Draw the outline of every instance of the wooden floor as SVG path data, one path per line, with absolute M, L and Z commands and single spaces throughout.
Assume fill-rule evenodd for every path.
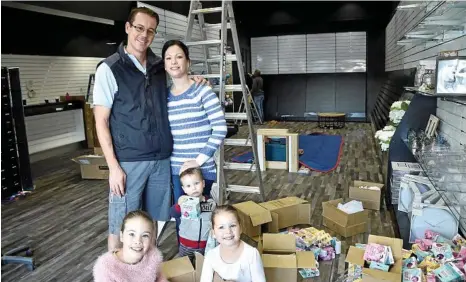
M 18 201 L 2 206 L 1 220 L 1 245 L 3 253 L 10 249 L 23 244 L 29 244 L 34 250 L 37 267 L 32 273 L 23 266 L 15 265 L 2 266 L 1 281 L 92 281 L 92 267 L 95 260 L 99 255 L 106 251 L 108 195 L 107 180 L 81 180 L 79 166 L 70 160 L 74 156 L 82 155 L 85 151 L 80 151 L 72 154 L 42 161 L 33 164 L 35 192 Z M 310 175 L 289 174 L 285 171 L 270 170 L 262 175 L 266 188 L 267 200 L 293 195 L 306 199 L 312 204 L 312 224 L 317 228 L 322 228 L 322 202 L 348 196 L 348 186 L 353 179 L 382 182 L 380 164 L 373 143 L 373 134 L 369 124 L 361 123 L 348 123 L 345 129 L 333 130 L 323 130 L 318 128 L 316 123 L 290 123 L 267 124 L 259 127 L 289 128 L 293 132 L 308 134 L 314 132 L 323 132 L 342 135 L 344 140 L 343 152 L 339 166 L 332 172 L 325 174 L 315 172 Z M 345 255 L 349 246 L 357 242 L 365 243 L 369 233 L 378 235 L 395 236 L 391 217 L 384 205 L 381 211 L 370 211 L 369 232 L 342 241 L 342 254 L 332 261 L 320 263 L 320 277 L 304 281 L 335 281 L 345 270 Z M 176 238 L 173 223 L 169 223 L 159 243 L 166 260 L 172 258 L 176 255 Z M 229 182 L 242 185 L 255 185 L 254 174 L 245 172 L 238 172 L 228 175 Z M 230 204 L 250 199 L 258 200 L 257 196 L 231 193 Z M 237 137 L 245 137 L 247 126 L 242 126 Z M 230 156 L 238 150 L 229 150 L 225 155 Z

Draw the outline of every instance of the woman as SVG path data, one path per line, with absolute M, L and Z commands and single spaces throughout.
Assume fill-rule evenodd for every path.
M 174 202 L 177 203 L 179 197 L 184 195 L 178 174 L 187 168 L 200 166 L 205 180 L 204 195 L 209 196 L 212 185 L 216 179 L 216 169 L 213 156 L 226 136 L 227 128 L 223 110 L 219 100 L 210 86 L 196 85 L 194 81 L 189 78 L 188 73 L 190 66 L 189 51 L 185 44 L 178 40 L 170 40 L 163 45 L 162 54 L 165 64 L 165 69 L 172 79 L 172 85 L 169 90 L 168 103 L 169 120 L 174 142 L 173 151 L 171 158 L 172 180 L 174 188 Z

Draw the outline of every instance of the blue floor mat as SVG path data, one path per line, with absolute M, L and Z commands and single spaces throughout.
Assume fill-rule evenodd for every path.
M 313 134 L 311 135 L 299 135 L 299 147 L 305 151 L 299 158 L 300 163 L 312 170 L 323 172 L 328 172 L 334 170 L 338 165 L 340 160 L 341 150 L 344 141 L 340 135 Z M 232 158 L 232 161 L 242 163 L 252 163 L 253 157 L 252 151 L 246 151 Z

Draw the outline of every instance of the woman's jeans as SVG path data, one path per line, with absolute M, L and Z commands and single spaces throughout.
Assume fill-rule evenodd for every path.
M 261 121 L 264 122 L 263 102 L 264 102 L 264 94 L 260 94 L 262 95 L 253 96 L 254 102 L 255 104 L 260 117 Z

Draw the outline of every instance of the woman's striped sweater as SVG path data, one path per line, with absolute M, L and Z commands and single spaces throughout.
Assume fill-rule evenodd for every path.
M 205 179 L 216 180 L 216 169 L 213 156 L 223 141 L 227 133 L 227 128 L 224 113 L 217 95 L 213 92 L 211 87 L 194 84 L 180 95 L 175 96 L 170 91 L 168 99 L 168 106 L 169 120 L 174 142 L 171 158 L 172 175 L 178 175 L 181 167 L 185 161 L 195 159 L 200 165 Z

